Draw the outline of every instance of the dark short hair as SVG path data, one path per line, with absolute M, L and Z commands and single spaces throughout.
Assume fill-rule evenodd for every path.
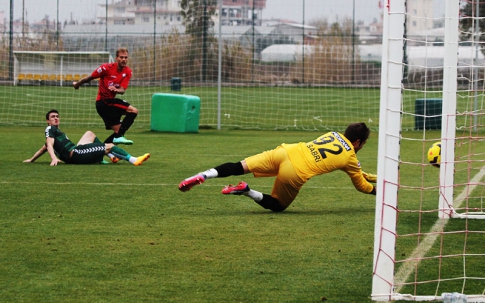
M 370 130 L 366 125 L 365 123 L 361 122 L 358 123 L 353 123 L 349 125 L 348 126 L 344 134 L 344 136 L 351 142 L 356 142 L 359 138 L 362 143 L 367 140 L 370 134 Z
M 59 113 L 56 109 L 52 109 L 46 113 L 46 120 L 49 120 L 49 117 L 51 113 L 55 113 L 59 114 Z
M 117 49 L 116 53 L 116 57 L 120 56 L 119 55 L 119 53 L 125 53 L 126 51 L 127 55 L 129 53 L 127 48 L 121 47 Z

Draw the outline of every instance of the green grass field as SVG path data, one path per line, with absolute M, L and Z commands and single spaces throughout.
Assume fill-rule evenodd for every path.
M 1 191 L 2 197 L 0 263 L 0 295 L 4 302 L 318 302 L 325 296 L 329 302 L 363 302 L 369 299 L 371 285 L 374 212 L 374 197 L 356 192 L 346 175 L 339 172 L 311 180 L 291 207 L 283 213 L 271 213 L 244 197 L 223 196 L 220 191 L 225 184 L 239 182 L 242 178 L 213 179 L 186 193 L 179 192 L 177 186 L 183 178 L 226 161 L 237 161 L 249 155 L 274 147 L 282 142 L 294 142 L 313 139 L 316 134 L 308 132 L 219 131 L 203 130 L 197 134 L 173 134 L 138 131 L 129 133 L 136 143 L 124 149 L 135 155 L 151 151 L 152 157 L 140 167 L 133 167 L 126 162 L 106 165 L 61 165 L 50 168 L 47 154 L 34 163 L 22 163 L 44 143 L 42 127 L 1 127 L 3 133 Z M 375 170 L 376 139 L 363 150 L 360 159 L 370 172 Z M 243 178 L 256 189 L 269 193 L 273 179 L 256 179 L 248 175 Z M 64 128 L 73 141 L 83 134 L 83 129 Z M 98 131 L 101 137 L 108 136 L 108 131 Z
M 2 197 L 0 263 L 0 294 L 3 302 L 317 302 L 325 298 L 330 302 L 370 302 L 372 269 L 375 197 L 356 192 L 346 174 L 339 172 L 314 178 L 306 185 L 294 203 L 284 213 L 273 213 L 263 209 L 248 198 L 221 195 L 220 191 L 224 185 L 244 180 L 256 189 L 269 193 L 272 183 L 272 178 L 255 179 L 251 175 L 210 180 L 186 193 L 179 192 L 177 186 L 183 178 L 226 161 L 235 161 L 285 142 L 307 141 L 316 137 L 313 132 L 228 131 L 202 130 L 196 134 L 179 134 L 132 130 L 129 137 L 135 140 L 135 145 L 124 148 L 135 156 L 149 151 L 153 156 L 140 167 L 133 167 L 126 162 L 106 165 L 61 165 L 50 168 L 47 154 L 34 163 L 24 163 L 43 143 L 43 127 L 0 127 L 4 137 L 1 163 L 2 171 L 0 192 Z M 377 141 L 375 132 L 358 156 L 365 170 L 374 172 L 376 167 Z M 63 128 L 76 141 L 85 130 L 78 128 Z M 411 251 L 416 243 L 406 243 L 404 250 Z M 431 225 L 436 219 L 431 216 L 422 228 Z M 429 167 L 429 175 L 437 175 L 438 170 Z M 108 136 L 108 131 L 98 131 L 100 137 Z M 416 222 L 410 220 L 408 228 L 416 228 Z
M 221 88 L 221 128 L 226 129 L 291 130 L 309 130 L 313 131 L 342 130 L 351 122 L 362 121 L 368 123 L 373 130 L 377 130 L 379 125 L 379 89 L 371 88 L 341 88 L 327 87 L 323 88 L 313 87 L 306 88 L 290 87 L 234 87 Z M 97 90 L 96 86 L 86 86 L 76 90 L 68 86 L 38 86 L 0 86 L 0 113 L 2 117 L 0 125 L 15 125 L 38 126 L 43 125 L 42 117 L 48 109 L 55 108 L 63 112 L 65 125 L 99 127 L 103 126 L 93 106 Z M 119 96 L 138 108 L 140 113 L 134 128 L 149 129 L 151 116 L 151 99 L 154 93 L 169 93 L 195 95 L 201 98 L 200 125 L 206 128 L 216 128 L 218 121 L 218 90 L 216 85 L 205 87 L 185 87 L 179 92 L 170 91 L 169 87 L 150 87 L 136 86 L 130 87 L 125 95 Z M 423 94 L 409 90 L 403 100 L 403 129 L 410 130 L 414 128 L 415 99 L 420 98 L 438 97 L 436 93 Z M 459 111 L 467 110 L 468 104 L 460 104 Z
M 153 156 L 139 168 L 125 163 L 102 165 L 61 165 L 50 168 L 47 154 L 32 164 L 22 163 L 44 144 L 45 112 L 52 107 L 61 110 L 61 128 L 76 142 L 87 129 L 93 130 L 102 139 L 108 136 L 94 110 L 91 87 L 80 103 L 72 102 L 73 91 L 61 87 L 55 94 L 34 103 L 45 91 L 38 87 L 24 87 L 14 94 L 15 88 L 3 88 L 8 94 L 0 99 L 0 105 L 7 122 L 0 126 L 2 133 L 0 191 L 2 209 L 0 243 L 0 296 L 2 302 L 318 302 L 326 298 L 328 302 L 370 302 L 374 237 L 375 197 L 356 192 L 347 176 L 342 171 L 314 178 L 307 183 L 294 203 L 284 213 L 271 213 L 244 197 L 223 196 L 220 191 L 225 185 L 245 180 L 254 188 L 269 194 L 273 178 L 254 179 L 251 175 L 211 180 L 186 193 L 179 192 L 177 186 L 181 180 L 198 172 L 225 162 L 235 161 L 281 144 L 312 140 L 322 132 L 311 131 L 273 131 L 201 129 L 198 134 L 149 132 L 149 91 L 133 90 L 145 102 L 137 104 L 141 113 L 127 137 L 134 140 L 136 144 L 124 148 L 135 156 L 150 152 Z M 401 182 L 409 186 L 427 187 L 436 186 L 439 172 L 436 168 L 403 165 L 400 170 Z M 401 161 L 420 163 L 423 159 L 422 132 L 406 131 L 402 137 L 417 140 L 402 140 Z M 400 193 L 400 208 L 411 209 L 420 201 L 428 210 L 436 207 L 436 190 L 410 191 L 405 188 Z M 400 220 L 399 231 L 411 233 L 419 227 L 426 232 L 436 221 L 436 214 L 405 214 Z M 377 164 L 377 133 L 373 132 L 366 146 L 358 155 L 364 170 L 375 173 Z M 480 167 L 468 167 L 463 163 L 456 172 L 455 179 L 461 183 Z M 398 244 L 403 258 L 416 247 L 416 241 L 403 239 Z M 214 106 L 215 89 L 192 91 Z M 262 95 L 262 89 L 235 90 L 236 97 Z M 484 273 L 483 261 L 469 259 L 466 265 Z M 483 247 L 476 237 L 467 243 L 470 250 Z M 368 102 L 379 92 L 372 89 L 363 98 Z M 439 138 L 439 130 L 426 133 L 426 139 Z M 343 90 L 329 89 L 324 92 L 337 96 Z M 311 89 L 305 99 L 315 98 L 317 89 Z M 445 269 L 452 272 L 461 269 L 452 263 Z M 438 265 L 432 264 L 428 274 L 432 277 Z M 359 96 L 359 89 L 341 94 Z M 483 231 L 480 222 L 468 226 Z M 350 99 L 357 112 L 361 103 Z M 13 126 L 10 120 L 30 122 Z M 201 121 L 210 121 L 206 112 L 201 115 Z M 450 227 L 464 229 L 462 221 Z M 336 117 L 337 107 L 326 115 Z M 410 107 L 414 96 L 406 99 Z M 426 293 L 435 291 L 432 284 Z M 480 293 L 484 286 L 475 285 Z M 318 106 L 308 102 L 307 107 Z M 476 151 L 480 157 L 481 145 Z M 457 245 L 455 252 L 464 247 Z

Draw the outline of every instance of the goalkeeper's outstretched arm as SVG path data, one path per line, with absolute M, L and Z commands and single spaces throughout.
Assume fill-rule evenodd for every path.
M 363 176 L 368 182 L 375 183 L 377 182 L 377 175 L 372 174 L 364 172 L 363 170 L 362 173 Z
M 377 175 L 372 174 L 362 171 L 362 174 L 365 180 L 366 179 L 368 182 L 375 183 L 377 182 Z M 373 189 L 372 190 L 369 194 L 376 195 L 376 187 L 377 186 L 373 185 Z

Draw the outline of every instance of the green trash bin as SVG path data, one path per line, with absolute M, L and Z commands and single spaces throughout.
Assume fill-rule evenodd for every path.
M 156 93 L 152 95 L 151 114 L 151 131 L 178 132 L 187 132 L 198 133 L 200 114 L 200 98 L 192 95 L 184 95 L 164 93 Z
M 421 99 L 415 99 L 415 129 L 420 130 L 426 129 L 427 130 L 437 130 L 441 129 L 442 117 L 442 98 L 425 98 Z

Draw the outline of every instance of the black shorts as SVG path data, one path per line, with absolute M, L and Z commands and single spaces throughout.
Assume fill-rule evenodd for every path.
M 80 145 L 75 148 L 72 152 L 72 156 L 67 163 L 70 164 L 87 164 L 98 163 L 102 161 L 106 151 L 105 144 L 103 143 L 90 143 L 88 144 Z
M 96 109 L 99 115 L 103 120 L 105 124 L 105 128 L 108 130 L 113 128 L 111 127 L 121 123 L 121 116 L 126 114 L 128 108 L 131 104 L 121 99 L 115 98 L 113 99 L 105 99 L 96 101 Z

